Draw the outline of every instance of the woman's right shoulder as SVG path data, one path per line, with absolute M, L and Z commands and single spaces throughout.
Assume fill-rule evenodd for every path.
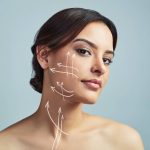
M 1 131 L 0 132 L 0 150 L 2 149 L 3 150 L 21 150 L 20 145 L 21 145 L 20 138 L 21 137 L 23 136 L 23 132 L 24 133 L 28 130 L 26 129 L 27 127 L 26 122 L 28 122 L 27 120 L 29 119 L 24 119 L 26 120 L 22 120 L 8 127 Z
M 9 133 L 7 129 L 0 132 L 0 149 L 6 150 L 13 149 L 13 144 L 16 142 L 13 140 L 13 136 Z

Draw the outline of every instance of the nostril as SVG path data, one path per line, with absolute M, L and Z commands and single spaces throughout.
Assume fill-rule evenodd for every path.
M 91 68 L 91 72 L 97 74 L 97 75 L 101 75 L 105 73 L 105 68 L 101 66 L 94 66 Z

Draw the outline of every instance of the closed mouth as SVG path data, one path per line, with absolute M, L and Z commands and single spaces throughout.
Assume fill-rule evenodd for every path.
M 81 82 L 82 82 L 89 88 L 93 90 L 97 90 L 102 87 L 102 82 L 100 80 L 94 79 L 90 79 L 92 80 L 81 80 Z

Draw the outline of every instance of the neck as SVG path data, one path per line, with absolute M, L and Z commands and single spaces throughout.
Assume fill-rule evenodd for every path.
M 82 104 L 77 102 L 71 103 L 67 101 L 62 100 L 62 97 L 61 97 L 53 92 L 44 92 L 43 90 L 43 93 L 40 106 L 37 112 L 38 120 L 39 120 L 38 124 L 40 124 L 49 132 L 51 133 L 54 137 L 58 130 L 65 134 L 70 134 L 74 132 L 77 128 L 75 127 L 79 127 L 83 121 L 84 117 L 84 113 L 82 111 Z M 72 98 L 68 99 L 71 100 L 71 99 Z

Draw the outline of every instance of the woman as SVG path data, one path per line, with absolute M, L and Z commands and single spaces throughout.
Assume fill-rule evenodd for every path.
M 71 8 L 60 11 L 50 18 L 40 29 L 36 36 L 34 45 L 32 47 L 33 59 L 32 63 L 34 72 L 34 76 L 31 80 L 30 83 L 34 89 L 42 94 L 41 102 L 37 111 L 29 117 L 9 127 L 0 133 L 0 148 L 4 150 L 31 150 L 50 150 L 78 150 L 76 149 L 85 150 L 143 150 L 143 146 L 139 134 L 133 129 L 123 124 L 104 118 L 90 115 L 82 111 L 82 104 L 94 104 L 102 90 L 107 82 L 109 75 L 109 66 L 113 60 L 117 39 L 117 31 L 112 21 L 95 11 L 81 8 Z

